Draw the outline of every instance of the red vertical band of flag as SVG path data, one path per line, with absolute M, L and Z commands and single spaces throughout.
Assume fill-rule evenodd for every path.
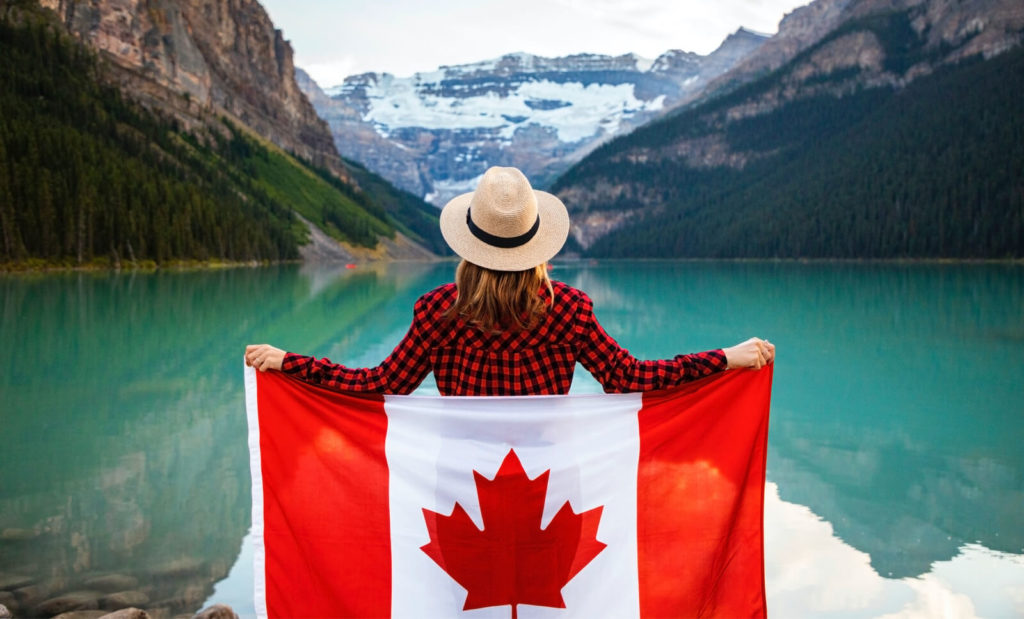
M 384 452 L 387 424 L 382 397 L 357 397 L 303 385 L 277 372 L 257 372 L 257 384 L 262 478 L 267 610 L 270 617 L 387 617 L 391 610 L 391 557 L 388 503 L 388 469 Z
M 637 535 L 641 617 L 766 617 L 763 547 L 763 501 L 768 429 L 768 412 L 773 366 L 757 371 L 732 371 L 669 391 L 646 394 L 639 416 L 640 448 L 637 491 Z

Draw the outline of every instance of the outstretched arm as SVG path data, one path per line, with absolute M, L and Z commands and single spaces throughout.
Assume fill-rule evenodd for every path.
M 416 304 L 414 320 L 409 330 L 391 354 L 378 366 L 371 368 L 352 368 L 323 359 L 287 352 L 267 344 L 251 345 L 246 348 L 246 363 L 261 371 L 280 370 L 304 381 L 337 390 L 397 394 L 411 393 L 422 381 L 430 370 L 428 353 L 425 342 L 425 335 L 417 319 L 423 312 L 422 300 Z
M 659 360 L 638 360 L 606 333 L 594 316 L 592 302 L 587 295 L 583 295 L 575 319 L 574 331 L 578 361 L 603 385 L 605 392 L 634 392 L 664 389 L 728 369 L 727 355 L 721 350 L 679 355 L 671 359 Z
M 638 360 L 607 334 L 593 315 L 592 301 L 584 295 L 577 317 L 576 331 L 579 361 L 602 385 L 607 392 L 624 392 L 662 389 L 693 380 L 727 369 L 747 368 L 758 369 L 774 361 L 775 346 L 765 340 L 755 337 L 728 348 L 697 353 L 678 355 L 672 359 L 660 360 Z

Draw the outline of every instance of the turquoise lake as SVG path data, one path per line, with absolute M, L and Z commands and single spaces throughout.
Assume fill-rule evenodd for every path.
M 778 346 L 771 411 L 765 521 L 767 594 L 773 617 L 1024 617 L 1024 264 L 978 264 L 737 262 L 583 262 L 556 264 L 551 276 L 587 291 L 606 330 L 638 357 L 655 358 L 731 345 L 752 336 L 766 337 Z M 253 615 L 249 469 L 241 358 L 245 344 L 263 342 L 353 365 L 377 365 L 405 333 L 416 297 L 453 277 L 454 264 L 396 263 L 355 269 L 289 266 L 181 272 L 0 275 L 0 602 L 24 617 L 45 600 L 73 591 L 125 588 L 141 593 L 153 617 L 168 618 L 218 602 L 230 604 L 244 617 Z M 599 392 L 601 388 L 578 367 L 573 393 Z M 419 392 L 437 393 L 429 377 Z

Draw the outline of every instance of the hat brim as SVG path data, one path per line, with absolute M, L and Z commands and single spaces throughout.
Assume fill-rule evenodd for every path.
M 443 208 L 440 215 L 440 228 L 445 241 L 456 254 L 468 261 L 489 269 L 501 271 L 523 271 L 537 266 L 553 258 L 562 248 L 568 236 L 570 222 L 566 207 L 555 195 L 538 190 L 533 190 L 536 197 L 540 222 L 536 235 L 529 242 L 514 248 L 500 248 L 489 244 L 476 237 L 467 226 L 466 217 L 474 192 L 462 194 L 450 200 Z

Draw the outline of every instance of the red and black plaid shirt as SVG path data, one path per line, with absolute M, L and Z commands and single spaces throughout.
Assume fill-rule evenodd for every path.
M 677 356 L 672 360 L 639 361 L 605 332 L 594 316 L 592 302 L 586 294 L 560 282 L 553 282 L 554 299 L 540 324 L 533 329 L 487 333 L 465 323 L 462 319 L 448 320 L 442 315 L 455 301 L 457 294 L 455 283 L 444 285 L 422 296 L 415 304 L 412 326 L 394 351 L 377 367 L 356 369 L 293 353 L 285 354 L 282 370 L 306 381 L 338 390 L 399 394 L 407 394 L 416 388 L 430 371 L 434 372 L 438 389 L 442 395 L 524 395 L 563 394 L 569 391 L 576 362 L 580 362 L 603 386 L 606 392 L 630 392 L 656 390 L 699 378 L 726 369 L 726 357 L 722 350 Z

